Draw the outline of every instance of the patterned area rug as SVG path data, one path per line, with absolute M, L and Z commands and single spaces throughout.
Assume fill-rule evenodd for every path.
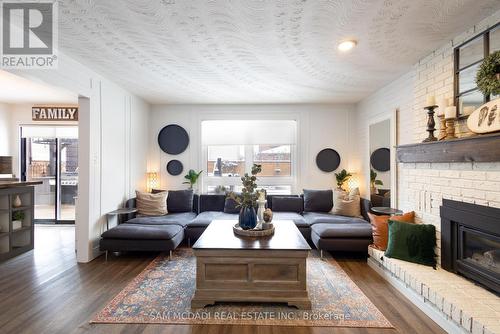
M 393 328 L 391 324 L 363 293 L 341 268 L 335 260 L 329 257 L 324 261 L 320 259 L 316 251 L 311 252 L 307 262 L 308 288 L 312 305 L 312 310 L 298 310 L 283 304 L 249 303 L 222 303 L 200 309 L 191 309 L 190 302 L 195 290 L 195 258 L 190 249 L 183 248 L 175 251 L 173 260 L 169 261 L 167 256 L 160 255 L 117 295 L 91 322 L 96 323 L 134 323 L 191 324 L 234 324 L 301 326 L 328 326 Z

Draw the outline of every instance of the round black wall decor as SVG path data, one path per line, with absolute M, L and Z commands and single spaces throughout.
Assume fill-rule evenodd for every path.
M 181 174 L 183 170 L 183 165 L 181 161 L 177 160 L 170 160 L 167 164 L 167 168 L 166 166 L 167 172 L 171 175 L 176 176 Z
M 327 172 L 331 172 L 336 170 L 339 167 L 341 159 L 339 154 L 336 150 L 329 148 L 327 148 L 322 150 L 317 154 L 316 159 L 316 163 L 318 167 L 321 171 Z
M 390 170 L 390 150 L 387 148 L 379 148 L 372 153 L 370 159 L 371 166 L 376 170 L 378 171 L 385 172 Z
M 188 146 L 189 142 L 189 136 L 186 130 L 180 126 L 175 124 L 171 124 L 164 127 L 160 132 L 158 136 L 158 143 L 160 147 L 164 152 L 169 154 L 176 155 L 181 153 L 185 151 Z

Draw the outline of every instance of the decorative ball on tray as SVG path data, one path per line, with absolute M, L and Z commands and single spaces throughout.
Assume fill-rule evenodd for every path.
M 272 221 L 273 217 L 273 213 L 271 209 L 269 208 L 267 208 L 264 212 L 263 216 L 264 222 L 269 223 Z

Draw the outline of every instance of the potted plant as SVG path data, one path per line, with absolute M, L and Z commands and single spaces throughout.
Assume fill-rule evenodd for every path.
M 347 172 L 344 168 L 340 173 L 335 173 L 336 180 L 337 186 L 339 190 L 345 191 L 345 189 L 343 187 L 344 183 L 352 176 L 352 174 Z
M 195 185 L 203 171 L 196 172 L 192 169 L 190 169 L 187 174 L 183 177 L 189 181 L 186 181 L 182 183 L 184 184 L 189 184 L 189 189 L 193 189 L 194 184 Z
M 241 208 L 239 216 L 239 226 L 243 229 L 253 229 L 257 224 L 257 215 L 255 209 L 257 200 L 259 195 L 256 191 L 257 187 L 256 183 L 257 179 L 256 175 L 262 171 L 262 166 L 258 164 L 253 164 L 251 171 L 251 176 L 247 173 L 241 178 L 243 186 L 241 195 L 238 195 L 233 192 L 228 193 L 228 197 L 232 199 L 237 203 L 237 207 Z
M 22 227 L 22 223 L 25 218 L 25 213 L 22 211 L 14 211 L 12 214 L 12 223 L 13 229 L 18 229 Z
M 383 185 L 383 182 L 379 179 L 377 179 L 377 175 L 378 175 L 372 168 L 370 171 L 370 193 L 372 194 L 376 194 L 377 191 L 376 186 L 377 185 Z

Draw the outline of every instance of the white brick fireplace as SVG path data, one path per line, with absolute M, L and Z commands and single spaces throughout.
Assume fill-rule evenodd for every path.
M 500 163 L 409 163 L 399 164 L 398 182 L 399 190 L 399 207 L 405 211 L 415 210 L 420 221 L 427 224 L 432 224 L 436 226 L 438 240 L 437 253 L 440 257 L 440 232 L 441 223 L 439 210 L 443 198 L 464 202 L 500 208 Z

